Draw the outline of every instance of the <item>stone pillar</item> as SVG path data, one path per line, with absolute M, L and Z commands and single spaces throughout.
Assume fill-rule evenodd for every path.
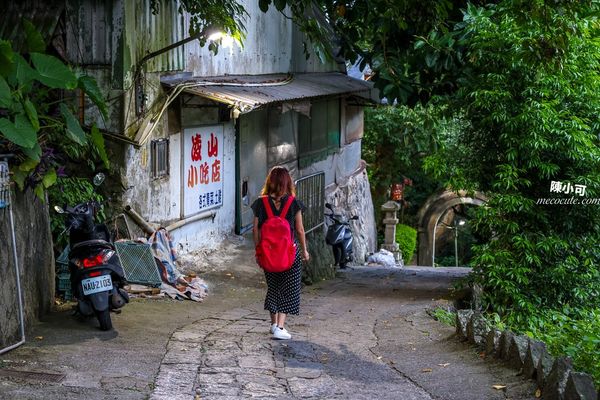
M 397 211 L 401 208 L 395 201 L 389 201 L 382 205 L 381 209 L 384 214 L 383 224 L 385 225 L 384 243 L 381 248 L 392 252 L 397 263 L 401 260 L 401 253 L 398 245 L 395 240 L 396 226 L 399 221 L 397 218 Z

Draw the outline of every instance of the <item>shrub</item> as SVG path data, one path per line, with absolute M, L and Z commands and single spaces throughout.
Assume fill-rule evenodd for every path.
M 567 355 L 573 360 L 573 364 L 576 370 L 586 372 L 593 376 L 596 385 L 600 385 L 600 308 L 585 310 L 577 310 L 566 306 L 560 311 L 541 311 L 537 315 L 532 316 L 522 323 L 513 326 L 509 325 L 510 329 L 517 331 L 525 331 L 527 335 L 543 341 L 547 344 L 548 349 L 552 355 L 557 356 Z
M 396 225 L 396 241 L 399 245 L 403 258 L 405 265 L 411 262 L 416 246 L 417 231 L 413 228 L 409 226 L 401 224 Z
M 59 178 L 56 185 L 54 185 L 48 189 L 48 200 L 51 208 L 50 217 L 50 222 L 55 248 L 59 251 L 63 249 L 68 243 L 68 234 L 65 230 L 65 220 L 64 216 L 55 212 L 51 207 L 58 206 L 63 207 L 68 206 L 72 207 L 84 201 L 94 200 L 100 203 L 104 202 L 104 197 L 97 193 L 94 187 L 89 179 L 72 177 L 66 178 Z M 96 222 L 102 222 L 105 218 L 104 211 L 100 209 L 96 218 Z
M 436 320 L 450 326 L 456 326 L 456 313 L 440 307 L 435 308 L 428 311 L 428 313 Z

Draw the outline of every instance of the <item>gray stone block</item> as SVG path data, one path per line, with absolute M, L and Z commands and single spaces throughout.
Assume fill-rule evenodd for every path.
M 499 342 L 499 347 L 496 353 L 496 357 L 500 358 L 504 360 L 509 360 L 509 354 L 511 342 L 514 335 L 514 333 L 507 330 L 502 332 Z
M 498 351 L 500 339 L 502 332 L 495 328 L 490 330 L 486 336 L 486 350 L 485 348 L 486 355 L 490 356 L 494 354 Z
M 551 370 L 554 363 L 554 359 L 548 352 L 544 347 L 541 353 L 538 362 L 536 370 L 536 380 L 539 388 L 543 388 L 547 378 Z
M 508 360 L 511 367 L 515 369 L 519 370 L 523 367 L 528 346 L 529 342 L 529 337 L 522 335 L 515 336 L 512 337 L 509 348 Z
M 598 397 L 598 393 L 594 386 L 593 378 L 588 374 L 576 372 L 571 372 L 568 377 L 565 392 L 564 400 L 596 400 Z
M 571 360 L 567 357 L 558 357 L 555 361 L 542 389 L 542 398 L 545 400 L 564 400 L 564 396 L 568 378 L 572 368 Z
M 547 352 L 545 343 L 535 340 L 530 339 L 528 343 L 525 359 L 523 367 L 523 373 L 524 377 L 528 379 L 534 377 L 538 364 L 540 358 L 543 352 Z
M 458 310 L 456 314 L 456 333 L 459 339 L 463 340 L 467 340 L 467 325 L 470 319 L 473 314 L 473 310 L 467 309 L 462 310 Z
M 480 345 L 485 345 L 485 337 L 487 333 L 488 327 L 487 321 L 481 312 L 475 311 L 469 320 L 467 324 L 466 332 L 468 341 L 473 344 Z

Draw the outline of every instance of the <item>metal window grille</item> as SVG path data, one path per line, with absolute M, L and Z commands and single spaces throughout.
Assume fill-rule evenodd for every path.
M 162 281 L 157 266 L 150 244 L 138 243 L 130 241 L 115 242 L 115 247 L 123 268 L 126 280 L 130 283 L 136 283 L 155 287 L 159 287 Z
M 324 212 L 325 176 L 324 172 L 320 172 L 299 179 L 295 182 L 297 195 L 296 197 L 307 207 L 303 214 L 303 221 L 306 234 L 316 229 L 324 224 Z
M 169 163 L 169 139 L 160 139 L 158 140 L 153 140 L 151 143 L 151 150 L 152 174 L 153 178 L 157 178 L 168 175 Z

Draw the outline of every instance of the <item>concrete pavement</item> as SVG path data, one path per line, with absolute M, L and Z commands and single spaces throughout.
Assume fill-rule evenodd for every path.
M 330 399 L 532 399 L 536 390 L 533 382 L 520 379 L 514 372 L 497 363 L 482 360 L 475 349 L 456 340 L 453 329 L 433 320 L 424 310 L 435 303 L 441 304 L 451 282 L 466 274 L 464 270 L 452 268 L 443 269 L 409 268 L 402 270 L 361 267 L 342 273 L 339 279 L 308 288 L 303 295 L 301 316 L 289 318 L 288 329 L 294 337 L 289 342 L 270 339 L 268 318 L 260 303 L 209 316 L 177 330 L 170 340 L 150 399 L 237 399 L 241 398 Z M 495 390 L 492 385 L 506 386 L 506 390 Z
M 287 327 L 294 337 L 289 341 L 275 341 L 270 338 L 268 315 L 262 308 L 265 285 L 261 271 L 248 263 L 251 247 L 233 241 L 229 248 L 197 259 L 192 267 L 209 283 L 211 293 L 204 303 L 148 300 L 135 300 L 113 319 L 115 331 L 100 332 L 95 321 L 75 321 L 66 310 L 48 316 L 30 332 L 25 345 L 0 357 L 0 369 L 65 375 L 61 382 L 50 382 L 35 377 L 11 378 L 0 376 L 0 399 L 131 399 L 237 399 L 241 398 L 400 399 L 532 399 L 535 387 L 532 381 L 525 381 L 495 361 L 482 360 L 475 349 L 456 340 L 453 329 L 431 319 L 424 311 L 433 304 L 447 304 L 448 287 L 465 272 L 454 268 L 444 269 L 418 268 L 394 269 L 359 267 L 340 273 L 337 279 L 304 288 L 300 316 L 290 316 Z M 495 384 L 507 386 L 505 391 L 492 389 Z

